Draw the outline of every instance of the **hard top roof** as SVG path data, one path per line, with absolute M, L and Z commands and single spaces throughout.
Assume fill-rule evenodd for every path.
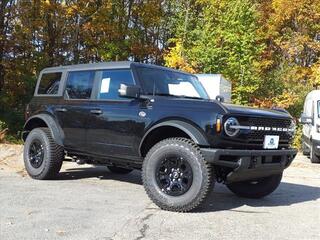
M 147 64 L 129 61 L 118 61 L 116 62 L 102 62 L 98 63 L 80 64 L 61 66 L 44 68 L 41 72 L 54 72 L 65 71 L 88 70 L 109 69 L 127 69 L 131 67 L 133 65 L 147 67 L 156 68 L 165 70 L 169 70 L 182 73 L 187 73 L 178 70 L 161 66 L 151 64 Z

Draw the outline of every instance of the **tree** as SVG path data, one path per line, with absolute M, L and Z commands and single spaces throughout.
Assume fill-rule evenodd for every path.
M 194 71 L 208 73 L 221 73 L 233 82 L 234 90 L 234 101 L 240 103 L 247 103 L 251 100 L 251 96 L 260 87 L 259 68 L 258 62 L 261 53 L 264 48 L 264 44 L 260 42 L 260 39 L 257 33 L 259 28 L 256 23 L 258 18 L 258 13 L 255 6 L 249 0 L 243 1 L 238 0 L 224 1 L 216 1 L 202 0 L 196 2 L 193 8 L 200 9 L 201 14 L 193 18 L 197 20 L 192 29 L 185 28 L 185 32 L 180 33 L 178 38 L 172 40 L 177 44 L 168 54 L 166 60 L 168 66 L 175 67 L 179 67 L 172 60 L 177 49 L 182 48 L 181 53 L 181 58 L 184 59 L 184 64 L 194 69 Z M 189 25 L 186 22 L 184 26 Z M 185 10 L 185 14 L 189 13 Z

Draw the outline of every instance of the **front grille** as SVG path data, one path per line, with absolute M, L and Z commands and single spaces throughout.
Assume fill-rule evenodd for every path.
M 238 120 L 240 124 L 240 125 L 247 126 L 257 126 L 268 127 L 273 128 L 271 127 L 282 128 L 286 128 L 288 129 L 292 127 L 291 124 L 292 123 L 291 119 L 281 119 L 269 118 L 247 117 L 239 117 Z M 263 142 L 265 135 L 278 135 L 280 138 L 280 146 L 283 145 L 289 145 L 292 139 L 293 135 L 290 131 L 284 132 L 274 131 L 248 130 L 247 135 L 247 139 L 248 139 L 250 143 L 259 144 Z

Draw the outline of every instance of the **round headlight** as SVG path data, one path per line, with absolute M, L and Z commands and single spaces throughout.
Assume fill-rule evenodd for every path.
M 231 117 L 227 119 L 224 124 L 224 128 L 225 132 L 228 136 L 233 137 L 237 135 L 239 133 L 240 129 L 236 127 L 239 127 L 239 123 L 237 119 L 233 117 Z

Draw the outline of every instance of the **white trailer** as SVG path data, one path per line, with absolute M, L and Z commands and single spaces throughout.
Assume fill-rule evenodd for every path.
M 196 75 L 209 95 L 210 99 L 217 99 L 215 98 L 219 95 L 223 97 L 225 102 L 230 103 L 231 103 L 231 83 L 227 80 L 220 74 L 196 74 Z

